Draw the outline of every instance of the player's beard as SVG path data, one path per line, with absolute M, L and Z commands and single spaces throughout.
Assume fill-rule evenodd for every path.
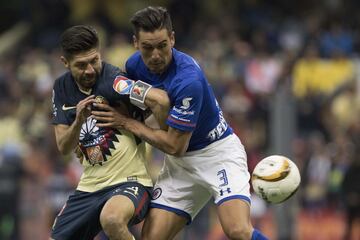
M 81 76 L 78 80 L 79 86 L 80 84 L 83 88 L 90 89 L 93 87 L 96 82 L 97 78 L 98 80 L 99 75 L 97 71 L 96 71 L 92 74 L 85 74 Z
M 149 67 L 150 71 L 156 74 L 159 74 L 163 72 L 165 68 L 165 63 L 162 61 L 158 62 L 149 62 Z

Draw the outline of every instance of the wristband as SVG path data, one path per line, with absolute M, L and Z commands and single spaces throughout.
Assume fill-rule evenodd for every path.
M 151 85 L 142 81 L 138 80 L 139 81 L 136 81 L 131 89 L 129 98 L 131 103 L 136 106 L 143 110 L 145 110 L 147 107 L 144 102 L 145 102 L 145 98 L 148 92 L 152 87 Z

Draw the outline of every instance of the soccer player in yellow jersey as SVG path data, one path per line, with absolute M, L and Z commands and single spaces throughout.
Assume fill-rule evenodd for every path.
M 96 111 L 96 103 L 106 103 L 110 109 L 114 109 L 139 120 L 144 120 L 144 111 L 132 103 L 130 96 L 118 94 L 117 90 L 126 88 L 128 83 L 133 83 L 118 68 L 102 61 L 99 49 L 99 40 L 96 30 L 89 26 L 80 25 L 69 28 L 61 35 L 61 46 L 63 54 L 61 59 L 68 71 L 55 81 L 53 91 L 53 120 L 57 145 L 60 152 L 65 155 L 75 151 L 82 155 L 82 163 L 84 170 L 76 190 L 68 199 L 65 205 L 56 218 L 52 229 L 51 238 L 57 240 L 70 240 L 93 239 L 102 229 L 111 240 L 129 240 L 134 238 L 127 227 L 142 221 L 148 209 L 152 184 L 145 159 L 145 145 L 143 141 L 126 130 L 107 127 L 97 127 L 98 121 L 92 117 L 91 111 Z M 156 114 L 157 110 L 162 112 L 168 104 L 167 94 L 157 89 L 148 89 L 144 104 Z M 116 115 L 116 110 L 111 112 Z

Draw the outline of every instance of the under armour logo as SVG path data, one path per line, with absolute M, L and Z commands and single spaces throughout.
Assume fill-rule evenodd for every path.
M 226 192 L 229 193 L 227 194 L 231 193 L 231 192 L 230 188 L 225 189 L 227 190 L 220 189 L 220 196 L 223 196 L 225 191 Z

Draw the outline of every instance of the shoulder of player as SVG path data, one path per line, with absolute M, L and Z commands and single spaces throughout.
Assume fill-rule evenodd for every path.
M 135 63 L 141 59 L 141 56 L 139 51 L 137 51 L 131 55 L 127 60 L 128 63 Z
M 103 80 L 101 81 L 101 85 L 103 84 L 108 85 L 108 84 L 112 85 L 115 79 L 120 76 L 126 76 L 126 73 L 124 72 L 118 67 L 108 63 L 104 63 L 102 72 L 101 77 Z
M 70 71 L 66 71 L 66 72 L 56 78 L 55 83 L 57 82 L 61 82 L 66 80 L 67 78 L 71 77 L 71 75 Z
M 102 73 L 106 75 L 107 76 L 115 76 L 117 75 L 122 74 L 124 73 L 122 69 L 119 68 L 121 67 L 116 66 L 106 62 L 103 62 L 103 68 Z
M 139 51 L 136 52 L 128 58 L 125 64 L 125 71 L 128 73 L 130 73 L 136 69 L 137 69 L 142 59 L 141 58 Z
M 170 89 L 169 94 L 172 98 L 175 96 L 182 96 L 182 93 L 187 92 L 187 94 L 201 94 L 203 87 L 203 78 L 200 70 L 191 60 L 190 62 L 191 57 L 187 57 L 183 59 L 176 63 L 177 64 L 175 76 L 173 78 Z
M 187 60 L 188 61 L 182 61 L 178 63 L 177 64 L 176 73 L 174 77 L 174 82 L 177 82 L 182 85 L 186 84 L 194 84 L 194 82 L 200 82 L 203 77 L 203 75 L 201 69 L 195 64 L 191 61 Z
M 68 71 L 66 72 L 58 77 L 58 78 L 55 79 L 54 83 L 53 87 L 54 85 L 54 90 L 59 89 L 59 90 L 63 88 L 65 88 L 65 83 L 71 79 L 71 73 Z
M 193 72 L 181 73 L 176 75 L 173 80 L 171 88 L 173 91 L 178 93 L 184 90 L 199 94 L 202 90 L 203 86 L 200 75 L 195 71 Z
M 197 75 L 202 72 L 202 71 L 199 65 L 194 58 L 187 54 L 176 50 L 173 50 L 177 52 L 175 52 L 174 57 L 177 70 L 177 73 L 180 74 L 184 73 L 188 74 L 192 74 Z

